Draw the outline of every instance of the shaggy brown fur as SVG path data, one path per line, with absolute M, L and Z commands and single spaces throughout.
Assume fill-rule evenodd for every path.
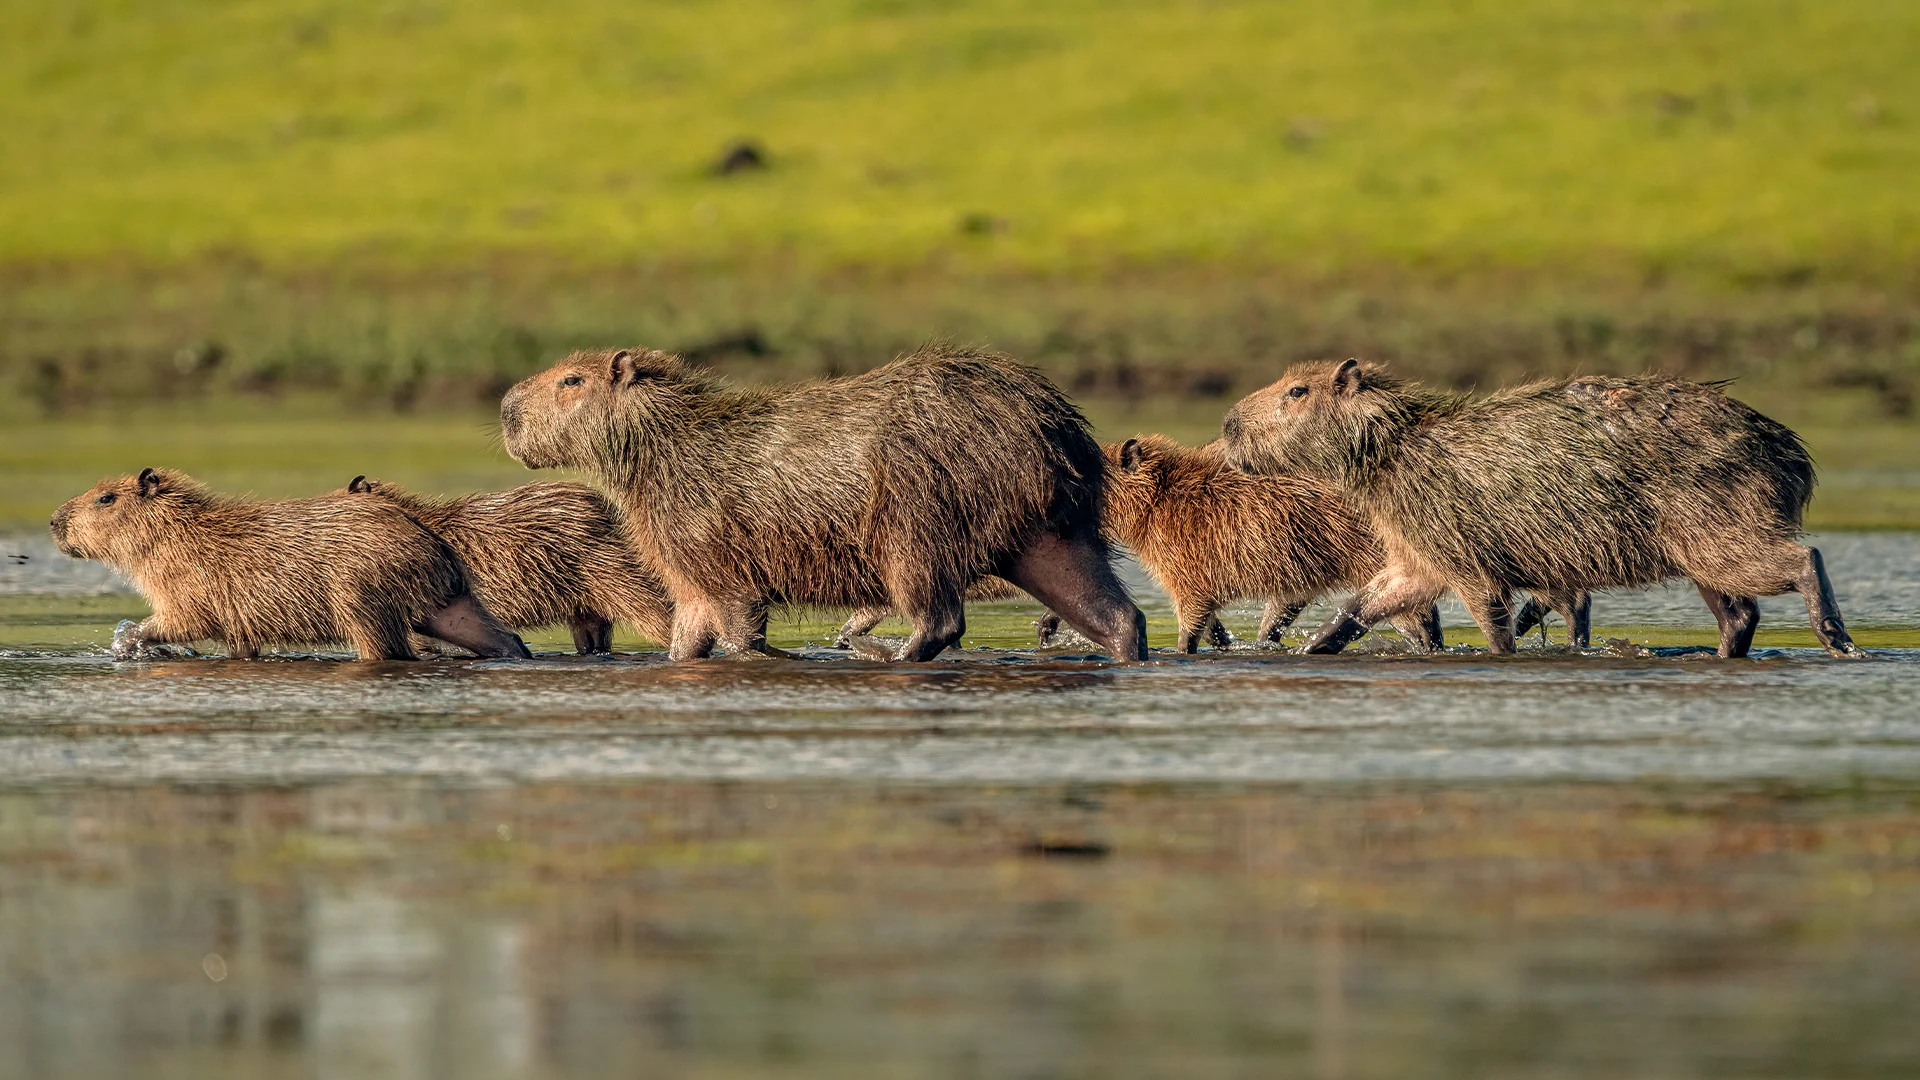
M 568 624 L 579 653 L 609 652 L 613 622 L 622 621 L 663 646 L 671 642 L 672 605 L 658 576 L 641 561 L 618 509 L 599 491 L 578 483 L 544 482 L 446 500 L 425 499 L 393 484 L 357 476 L 341 493 L 371 495 L 392 501 L 446 541 L 464 562 L 473 589 L 504 625 L 519 630 L 558 624 Z
M 603 477 L 626 512 L 643 556 L 659 568 L 676 605 L 674 657 L 708 656 L 717 639 L 765 653 L 764 620 L 768 605 L 892 606 L 913 622 L 899 659 L 928 660 L 961 637 L 966 588 L 985 575 L 1007 578 L 1124 660 L 1144 658 L 1144 620 L 1115 575 L 1099 527 L 1103 460 L 1078 409 L 1037 371 L 997 355 L 935 347 L 854 377 L 781 388 L 736 389 L 666 353 L 625 350 L 579 353 L 511 388 L 501 407 L 507 450 L 529 467 L 579 466 Z
M 1497 653 L 1513 649 L 1509 597 L 1516 587 L 1559 591 L 1654 584 L 1675 577 L 1691 578 L 1710 601 L 1801 591 L 1819 640 L 1835 655 L 1855 655 L 1818 552 L 1796 541 L 1813 480 L 1811 460 L 1793 432 L 1709 386 L 1668 379 L 1539 383 L 1480 398 L 1406 386 L 1354 361 L 1297 365 L 1278 382 L 1238 402 L 1223 424 L 1231 458 L 1256 472 L 1286 468 L 1338 480 L 1352 501 L 1368 513 L 1387 550 L 1387 567 L 1316 638 L 1310 649 L 1335 652 L 1383 616 L 1426 604 L 1448 587 L 1460 594 Z M 1722 620 L 1722 655 L 1743 655 L 1749 640 L 1736 613 Z
M 529 656 L 521 640 L 505 630 L 469 592 L 460 558 L 442 541 L 393 504 L 363 498 L 335 496 L 260 504 L 217 495 L 182 474 L 150 468 L 137 475 L 103 481 L 58 509 L 50 529 L 62 553 L 105 563 L 128 575 L 155 610 L 131 635 L 130 647 L 221 638 L 234 657 L 254 657 L 262 646 L 349 642 L 362 659 L 412 659 L 410 629 L 486 656 Z
M 1384 561 L 1379 543 L 1329 482 L 1287 475 L 1253 476 L 1230 467 L 1218 442 L 1191 449 L 1157 434 L 1105 446 L 1109 466 L 1105 520 L 1109 535 L 1127 545 L 1172 598 L 1179 627 L 1179 650 L 1193 654 L 1221 604 L 1244 596 L 1268 598 L 1259 633 L 1262 641 L 1275 641 L 1307 603 L 1331 590 L 1359 587 L 1381 569 Z M 1420 648 L 1441 646 L 1436 612 L 1422 624 L 1421 613 L 1405 619 L 1401 629 Z

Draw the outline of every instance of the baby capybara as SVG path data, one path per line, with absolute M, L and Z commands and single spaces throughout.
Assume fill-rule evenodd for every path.
M 672 605 L 659 578 L 640 558 L 618 509 L 601 492 L 579 483 L 547 482 L 444 500 L 423 498 L 393 484 L 356 476 L 343 493 L 370 495 L 390 500 L 445 540 L 464 562 L 472 588 L 501 623 L 516 630 L 559 624 L 568 625 L 579 653 L 610 652 L 613 622 L 623 622 L 663 645 L 671 641 Z
M 1231 458 L 1253 471 L 1293 470 L 1338 480 L 1351 502 L 1368 513 L 1387 550 L 1387 566 L 1310 644 L 1312 651 L 1335 652 L 1384 616 L 1424 605 L 1449 587 L 1461 596 L 1497 653 L 1512 651 L 1509 596 L 1519 588 L 1558 591 L 1643 586 L 1678 577 L 1690 578 L 1706 596 L 1738 600 L 1796 590 L 1804 595 L 1815 634 L 1834 655 L 1855 655 L 1818 552 L 1797 542 L 1813 481 L 1812 461 L 1793 432 L 1711 386 L 1655 377 L 1583 393 L 1578 380 L 1533 384 L 1481 398 L 1411 386 L 1351 361 L 1296 365 L 1274 384 L 1238 402 L 1222 424 Z M 1744 655 L 1751 638 L 1738 619 L 1722 619 L 1721 655 Z
M 59 549 L 69 556 L 100 561 L 126 574 L 154 608 L 154 614 L 134 628 L 129 647 L 220 638 L 232 657 L 255 657 L 263 646 L 349 642 L 361 659 L 413 659 L 410 630 L 491 657 L 526 657 L 530 653 L 471 595 L 460 559 L 448 545 L 393 504 L 356 497 L 333 496 L 277 502 L 251 502 L 216 494 L 181 473 L 149 468 L 137 475 L 106 480 L 58 508 L 50 527 Z
M 901 660 L 929 660 L 961 637 L 966 589 L 983 576 L 1002 576 L 1124 660 L 1145 658 L 1144 620 L 1114 573 L 1100 527 L 1103 459 L 1079 410 L 1036 370 L 999 355 L 934 346 L 864 374 L 780 388 L 739 389 L 669 354 L 641 349 L 580 352 L 511 388 L 501 403 L 506 449 L 529 468 L 578 466 L 603 478 L 626 513 L 644 559 L 658 567 L 675 603 L 674 658 L 707 656 L 718 641 L 765 653 L 764 618 L 769 605 L 891 606 L 912 622 L 912 633 L 895 655 Z
M 1259 632 L 1261 641 L 1274 641 L 1310 601 L 1332 590 L 1363 586 L 1385 564 L 1380 544 L 1331 482 L 1283 474 L 1255 477 L 1230 466 L 1218 442 L 1191 449 L 1160 435 L 1146 435 L 1104 448 L 1109 464 L 1104 519 L 1109 535 L 1130 547 L 1171 598 L 1179 626 L 1179 650 L 1193 654 L 1221 604 L 1244 596 L 1269 598 Z M 1430 610 L 1396 615 L 1398 627 L 1417 647 L 1440 648 L 1438 614 Z

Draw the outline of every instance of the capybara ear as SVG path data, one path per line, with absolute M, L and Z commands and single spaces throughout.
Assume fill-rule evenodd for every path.
M 1123 443 L 1120 453 L 1120 463 L 1123 470 L 1131 471 L 1137 469 L 1141 464 L 1143 455 L 1138 439 L 1128 439 Z
M 637 355 L 632 350 L 622 349 L 615 352 L 610 361 L 610 383 L 616 387 L 630 385 L 641 381 L 642 377 L 639 368 Z
M 353 477 L 346 489 L 351 493 L 362 494 L 371 492 L 372 488 L 366 476 L 364 474 Z
M 149 467 L 143 469 L 137 479 L 137 488 L 139 496 L 143 498 L 149 498 L 159 493 L 163 486 L 163 476 L 153 468 Z
M 1354 358 L 1348 358 L 1337 367 L 1333 376 L 1333 387 L 1337 394 L 1350 395 L 1361 389 L 1363 383 L 1360 362 Z

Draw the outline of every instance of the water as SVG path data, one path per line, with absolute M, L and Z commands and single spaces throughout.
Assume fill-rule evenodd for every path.
M 1920 1051 L 1920 595 L 1913 533 L 1823 537 L 1841 603 L 1874 659 L 1837 663 L 1812 650 L 1797 597 L 1769 601 L 1755 659 L 1723 663 L 1687 647 L 1713 639 L 1698 598 L 1677 590 L 1597 597 L 1596 625 L 1648 648 L 1406 657 L 1385 637 L 1335 659 L 1246 650 L 1127 666 L 1019 648 L 1030 613 L 1016 604 L 978 612 L 967 649 L 914 669 L 857 661 L 818 646 L 823 621 L 784 624 L 808 661 L 671 664 L 655 656 L 376 665 L 322 657 L 115 664 L 101 651 L 115 619 L 140 612 L 112 578 L 11 540 L 0 575 L 0 1075 L 619 1076 L 1908 1076 Z M 1165 598 L 1142 588 L 1158 642 L 1167 642 Z

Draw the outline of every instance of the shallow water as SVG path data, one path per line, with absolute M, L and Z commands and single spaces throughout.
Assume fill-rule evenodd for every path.
M 1029 610 L 1002 604 L 976 614 L 972 647 L 910 670 L 804 646 L 804 662 L 545 656 L 533 662 L 355 663 L 327 657 L 115 663 L 100 651 L 115 619 L 141 610 L 114 582 L 61 562 L 0 579 L 0 1042 L 0 1076 L 424 1075 L 1193 1076 L 1296 1075 L 1906 1076 L 1920 1054 L 1920 670 L 1915 534 L 1823 537 L 1842 605 L 1875 656 L 1836 662 L 1813 650 L 1796 597 L 1767 602 L 1768 649 L 1725 663 L 1683 646 L 1712 639 L 1697 598 L 1675 590 L 1597 598 L 1596 622 L 1649 647 L 1403 656 L 1386 634 L 1334 659 L 1244 650 L 1130 666 L 1020 648 Z M 821 638 L 818 620 L 781 628 L 790 645 Z M 1141 586 L 1162 644 L 1165 599 Z

